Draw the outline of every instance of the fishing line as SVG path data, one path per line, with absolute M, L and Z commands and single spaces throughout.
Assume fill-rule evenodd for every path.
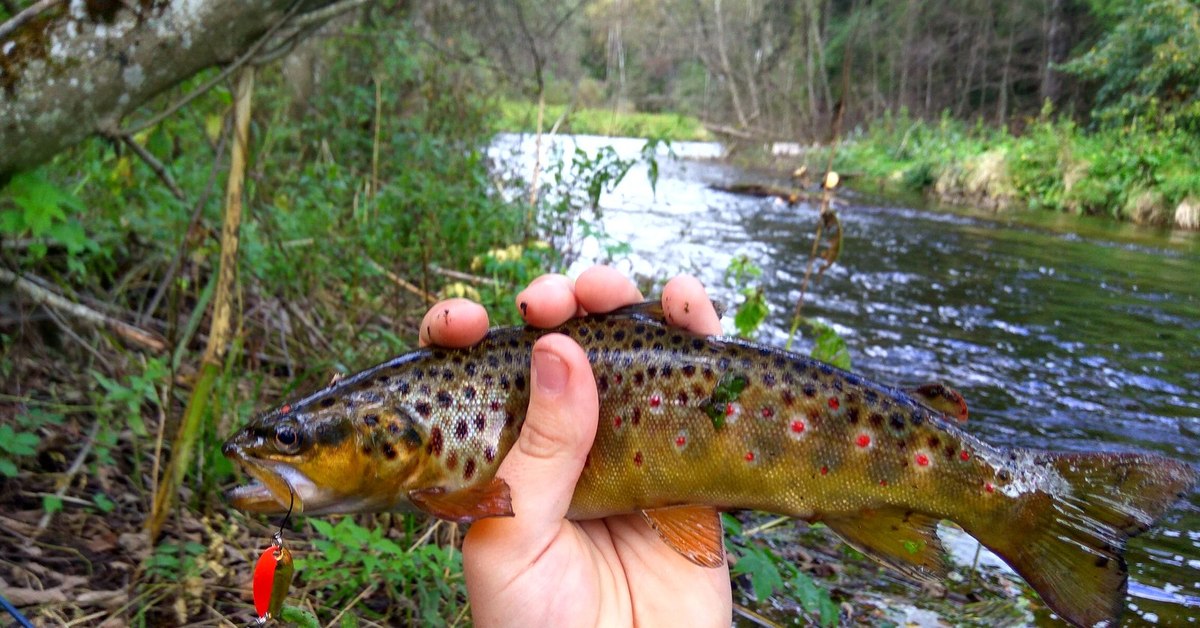
M 295 496 L 295 492 L 289 488 L 289 496 L 290 496 L 288 509 L 280 524 L 279 529 L 273 536 L 273 541 L 278 548 L 283 548 L 283 533 L 290 520 L 290 517 L 293 511 Z

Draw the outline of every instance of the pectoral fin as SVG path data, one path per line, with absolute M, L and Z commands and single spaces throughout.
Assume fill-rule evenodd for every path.
M 716 510 L 708 506 L 684 505 L 642 511 L 642 515 L 649 524 L 669 546 L 695 564 L 712 568 L 723 564 L 725 557 L 723 542 L 723 531 L 719 515 Z
M 864 513 L 853 517 L 823 519 L 824 523 L 848 543 L 868 556 L 908 577 L 924 583 L 938 583 L 946 574 L 946 567 L 943 560 L 943 549 L 936 532 L 938 520 L 926 515 L 900 509 L 886 509 Z
M 930 383 L 909 391 L 910 394 L 927 406 L 961 422 L 968 421 L 968 408 L 964 398 L 956 391 L 941 383 Z
M 469 487 L 454 491 L 448 491 L 442 487 L 437 487 L 410 491 L 409 498 L 417 508 L 436 517 L 460 523 L 466 523 L 482 518 L 513 515 L 509 485 L 501 478 L 493 478 L 488 484 Z

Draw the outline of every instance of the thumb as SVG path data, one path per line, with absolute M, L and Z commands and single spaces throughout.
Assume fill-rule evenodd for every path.
M 540 339 L 533 347 L 531 371 L 531 394 L 527 415 L 518 438 L 497 472 L 510 485 L 514 515 L 510 518 L 489 518 L 473 524 L 468 542 L 504 539 L 502 543 L 489 544 L 492 551 L 513 552 L 514 556 L 537 556 L 558 534 L 595 435 L 599 408 L 597 391 L 591 367 L 583 350 L 571 339 L 560 334 L 550 334 Z

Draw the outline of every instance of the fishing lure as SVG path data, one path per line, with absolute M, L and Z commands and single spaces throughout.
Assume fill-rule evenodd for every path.
M 290 505 L 278 532 L 273 535 L 271 545 L 264 550 L 257 561 L 254 569 L 252 591 L 257 618 L 255 624 L 259 626 L 267 624 L 270 620 L 279 618 L 294 575 L 294 565 L 290 551 L 284 546 L 283 532 L 292 511 Z

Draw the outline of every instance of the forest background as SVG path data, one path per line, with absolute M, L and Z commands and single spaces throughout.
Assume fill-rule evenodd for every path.
M 621 179 L 632 165 L 609 154 L 570 156 L 533 174 L 499 170 L 485 151 L 496 130 L 611 133 L 673 140 L 721 138 L 741 160 L 768 161 L 768 141 L 815 147 L 786 164 L 822 166 L 835 139 L 839 169 L 862 175 L 859 186 L 922 190 L 944 199 L 1003 208 L 1032 207 L 1178 226 L 1200 226 L 1200 8 L 1195 1 L 767 1 L 301 2 L 249 17 L 235 12 L 254 3 L 196 2 L 249 33 L 196 71 L 181 65 L 163 90 L 55 128 L 15 124 L 20 114 L 61 98 L 37 72 L 62 72 L 58 86 L 69 85 L 81 63 L 50 64 L 59 32 L 101 40 L 120 26 L 136 30 L 176 8 L 170 3 L 0 1 L 0 180 L 0 521 L 3 594 L 42 623 L 246 623 L 246 576 L 274 522 L 231 514 L 219 495 L 236 474 L 219 452 L 220 439 L 270 403 L 412 347 L 422 309 L 435 297 L 465 293 L 488 304 L 497 323 L 513 322 L 512 293 L 536 274 L 568 266 L 580 239 L 595 232 L 598 194 Z M 409 515 L 298 522 L 298 575 L 293 620 L 315 614 L 324 623 L 469 622 L 456 546 L 461 530 Z M 779 603 L 823 624 L 855 617 L 846 570 L 874 573 L 859 557 L 838 548 L 801 557 L 770 544 L 769 531 L 729 517 L 741 612 Z M 30 146 L 60 146 L 34 159 Z

